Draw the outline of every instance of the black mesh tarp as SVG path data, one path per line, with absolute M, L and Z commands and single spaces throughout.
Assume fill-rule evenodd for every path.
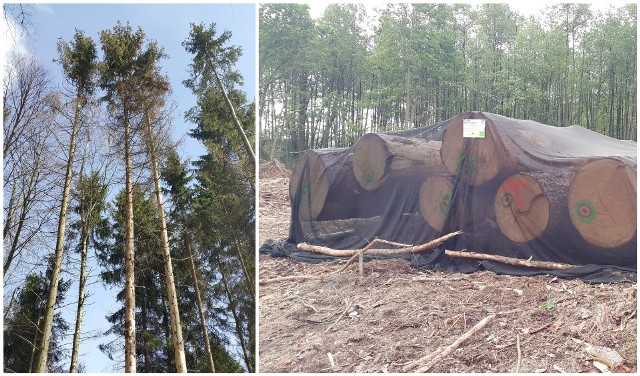
M 406 131 L 364 135 L 352 148 L 313 150 L 307 151 L 297 164 L 290 181 L 291 215 L 290 235 L 285 243 L 265 244 L 260 250 L 308 261 L 322 260 L 325 256 L 300 251 L 294 246 L 302 242 L 338 249 L 360 249 L 375 237 L 404 244 L 421 244 L 448 233 L 462 229 L 464 233 L 450 240 L 435 252 L 407 256 L 416 266 L 468 272 L 481 269 L 511 274 L 552 273 L 566 277 L 578 277 L 593 281 L 635 279 L 637 260 L 636 167 L 637 146 L 635 142 L 616 140 L 578 126 L 554 127 L 531 121 L 513 119 L 489 113 L 469 112 L 431 126 Z M 567 263 L 578 267 L 556 272 L 521 268 L 493 262 L 450 258 L 443 254 L 443 248 L 470 251 L 526 259 Z

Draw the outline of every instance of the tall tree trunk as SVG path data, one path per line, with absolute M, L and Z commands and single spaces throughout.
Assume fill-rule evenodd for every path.
M 69 143 L 69 153 L 66 168 L 65 179 L 59 217 L 58 221 L 55 256 L 48 297 L 42 332 L 41 342 L 39 348 L 38 360 L 36 365 L 35 372 L 40 373 L 45 372 L 48 359 L 48 353 L 52 332 L 54 313 L 54 309 L 56 302 L 64 249 L 64 237 L 66 221 L 66 214 L 68 205 L 71 182 L 73 173 L 72 169 L 75 152 L 75 145 L 79 127 L 79 118 L 81 106 L 80 99 L 76 99 L 74 119 L 71 136 Z
M 160 188 L 158 167 L 154 141 L 151 130 L 151 122 L 148 112 L 146 116 L 147 150 L 151 159 L 151 168 L 153 177 L 156 200 L 156 205 L 160 228 L 161 241 L 166 279 L 168 302 L 171 322 L 172 336 L 177 373 L 187 373 L 186 360 L 180 318 L 171 257 L 161 189 Z
M 132 166 L 130 144 L 130 129 L 128 109 L 125 108 L 124 112 L 125 144 L 125 187 L 126 197 L 125 204 L 126 224 L 125 229 L 126 233 L 125 250 L 125 372 L 130 373 L 136 373 L 136 344 L 135 321 L 135 260 L 134 237 L 133 207 L 132 184 Z M 124 104 L 126 98 L 122 94 Z
M 87 256 L 89 229 L 83 224 L 82 234 L 81 257 L 81 263 L 79 283 L 79 290 L 77 306 L 76 321 L 73 339 L 72 351 L 70 368 L 69 373 L 76 373 L 78 365 L 78 357 L 80 337 L 83 315 L 83 310 L 85 299 L 85 287 L 87 278 L 85 275 Z
M 185 231 L 183 235 L 185 245 L 187 249 L 190 262 L 191 273 L 194 286 L 200 321 L 204 339 L 207 358 L 208 363 L 210 368 L 210 372 L 215 373 L 215 367 L 211 348 L 207 328 L 203 305 L 200 292 L 199 283 L 192 251 L 191 243 L 188 235 Z

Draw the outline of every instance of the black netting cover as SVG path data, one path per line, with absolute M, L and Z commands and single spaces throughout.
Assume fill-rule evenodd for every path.
M 351 148 L 310 150 L 302 156 L 290 178 L 291 223 L 288 240 L 263 245 L 260 251 L 307 261 L 319 261 L 329 257 L 298 250 L 296 245 L 302 242 L 337 249 L 360 249 L 375 237 L 400 243 L 417 245 L 458 230 L 465 232 L 450 240 L 434 252 L 406 256 L 415 266 L 466 272 L 485 269 L 501 273 L 524 275 L 546 273 L 567 277 L 578 277 L 588 281 L 636 280 L 637 256 L 637 224 L 636 199 L 637 142 L 616 140 L 578 126 L 554 127 L 527 120 L 519 120 L 484 112 L 468 112 L 436 124 L 405 131 L 363 135 Z M 577 266 L 563 271 L 536 270 L 492 262 L 448 257 L 443 252 L 445 248 L 542 261 L 560 262 Z

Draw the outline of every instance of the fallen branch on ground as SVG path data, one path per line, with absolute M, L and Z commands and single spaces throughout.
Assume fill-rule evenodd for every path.
M 425 362 L 432 360 L 435 356 L 442 352 L 442 347 L 439 347 L 434 351 L 430 353 L 415 361 L 414 361 L 407 365 L 402 368 L 403 372 L 408 372 L 417 367 Z
M 354 261 L 356 257 L 362 255 L 375 244 L 381 240 L 376 237 L 368 244 L 362 249 L 355 253 L 347 262 L 342 268 L 335 272 L 333 273 L 339 273 L 347 269 L 348 266 Z
M 273 278 L 264 280 L 259 280 L 259 284 L 261 285 L 265 285 L 273 283 L 291 281 L 301 281 L 316 280 L 320 280 L 324 278 L 326 278 L 326 274 L 321 276 L 297 276 L 277 277 Z
M 445 254 L 452 257 L 456 257 L 477 259 L 495 261 L 507 264 L 542 269 L 549 269 L 556 270 L 565 269 L 575 266 L 572 265 L 560 263 L 541 261 L 526 260 L 515 258 L 496 255 L 462 251 L 445 250 Z
M 454 342 L 450 345 L 443 351 L 436 356 L 423 367 L 415 371 L 418 373 L 423 373 L 428 371 L 457 349 L 468 339 L 483 328 L 497 316 L 495 314 L 491 314 L 479 322 L 468 331 L 461 336 Z
M 456 231 L 421 245 L 406 247 L 398 249 L 369 249 L 367 253 L 371 255 L 397 255 L 422 252 L 430 250 L 440 245 L 446 241 L 462 233 L 462 231 Z M 339 257 L 352 257 L 362 250 L 339 250 L 326 247 L 310 245 L 306 243 L 301 243 L 297 245 L 298 249 L 305 251 L 325 254 L 327 255 Z M 390 242 L 384 241 L 388 244 Z

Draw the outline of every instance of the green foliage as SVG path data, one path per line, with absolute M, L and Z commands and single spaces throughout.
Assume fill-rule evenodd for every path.
M 97 70 L 97 56 L 96 45 L 92 38 L 85 36 L 83 32 L 76 29 L 73 41 L 69 43 L 60 40 L 57 45 L 60 63 L 65 74 L 74 84 L 77 90 L 77 96 L 83 98 L 93 94 L 96 86 Z
M 3 330 L 3 340 L 4 372 L 9 373 L 17 372 L 22 373 L 31 372 L 35 366 L 37 350 L 33 348 L 33 343 L 39 343 L 40 326 L 44 319 L 50 282 L 52 275 L 52 259 L 50 257 L 46 273 L 32 273 L 27 276 L 23 286 L 18 293 L 14 307 L 4 321 Z M 47 372 L 66 372 L 62 362 L 65 356 L 60 344 L 69 327 L 59 311 L 54 315 L 51 339 L 49 346 L 49 354 L 47 362 Z M 63 305 L 66 293 L 72 282 L 61 279 L 58 286 L 56 305 L 57 310 Z
M 550 310 L 554 308 L 556 305 L 556 303 L 554 299 L 550 298 L 544 304 L 540 305 L 540 309 L 546 310 Z
M 123 26 L 119 21 L 113 30 L 105 30 L 100 33 L 100 37 L 103 54 L 103 60 L 99 63 L 100 81 L 100 87 L 106 92 L 102 100 L 106 101 L 111 112 L 119 110 L 124 111 L 141 111 L 142 105 L 140 95 L 146 91 L 150 72 L 156 72 L 155 66 L 159 60 L 167 57 L 163 49 L 159 47 L 155 41 L 146 41 L 145 33 L 140 28 L 134 32 L 130 25 Z
M 247 160 L 248 153 L 243 146 L 243 138 L 235 125 L 234 112 L 246 137 L 250 140 L 255 136 L 254 124 L 255 110 L 253 103 L 248 103 L 245 93 L 236 88 L 244 83 L 240 73 L 234 69 L 234 65 L 243 52 L 239 46 L 227 45 L 232 35 L 228 30 L 217 36 L 215 23 L 208 26 L 192 24 L 189 36 L 182 44 L 188 52 L 194 55 L 189 71 L 190 78 L 183 81 L 184 85 L 191 90 L 197 98 L 197 105 L 189 110 L 185 115 L 186 119 L 196 125 L 189 135 L 203 142 L 209 153 L 233 163 L 243 160 L 241 168 L 247 175 L 248 179 L 253 180 L 254 165 Z M 233 108 L 233 113 L 225 99 L 225 92 Z M 216 73 L 220 78 L 220 83 L 215 79 Z

